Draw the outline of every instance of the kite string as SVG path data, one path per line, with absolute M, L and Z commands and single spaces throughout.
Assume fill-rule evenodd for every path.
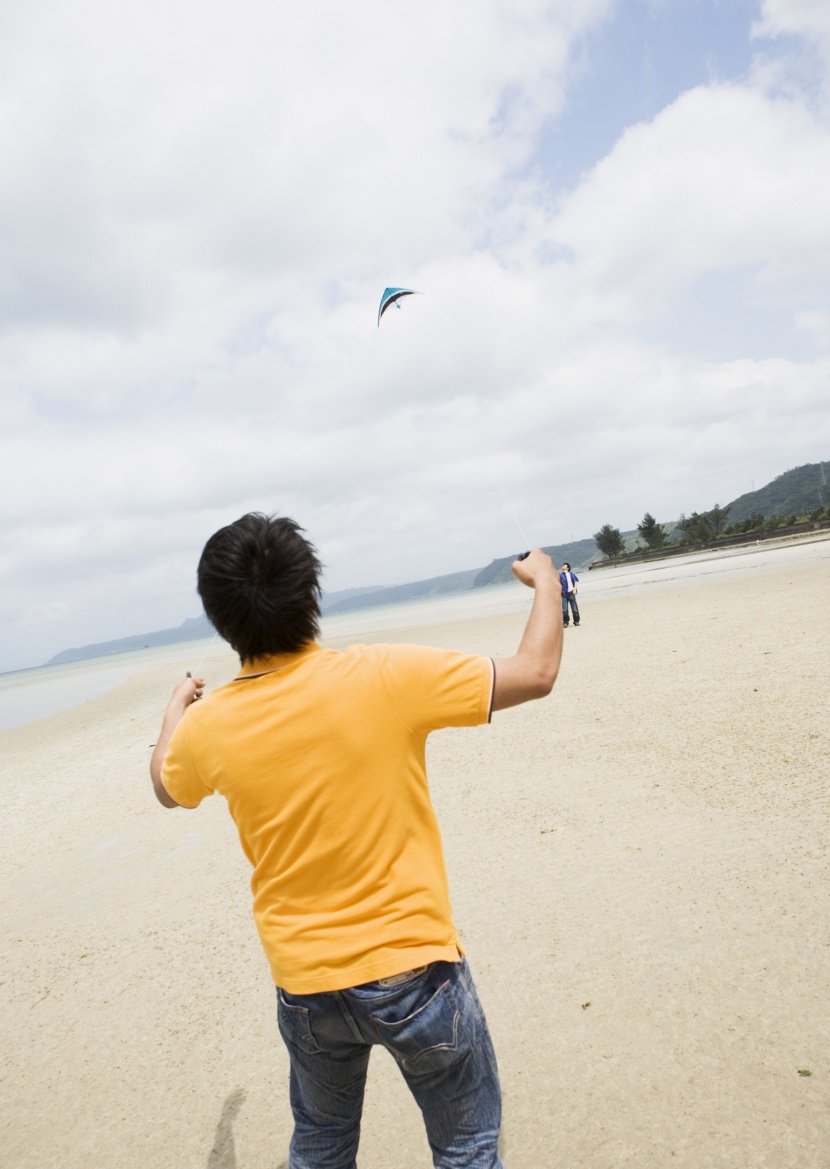
M 526 549 L 530 549 L 532 545 L 509 499 L 501 481 L 494 469 L 489 472 L 498 489 L 522 537 Z M 452 396 L 456 397 L 457 393 L 445 369 L 441 368 L 441 372 Z M 474 441 L 483 459 L 487 460 L 489 458 L 477 436 L 475 436 Z
M 385 288 L 381 298 L 378 314 L 378 327 L 384 313 L 390 305 L 394 304 L 397 308 L 401 307 L 400 301 L 403 296 L 422 295 L 414 290 L 396 286 Z M 532 546 L 517 515 L 497 474 L 493 470 L 491 474 L 528 549 Z M 439 367 L 452 396 L 456 397 L 456 392 L 447 373 L 445 366 L 442 362 Z M 476 444 L 482 456 L 486 461 L 488 456 L 476 436 Z
M 511 503 L 497 475 L 494 472 L 493 477 L 511 514 L 524 541 L 525 546 L 528 551 L 532 548 L 531 542 L 519 520 Z M 484 451 L 479 444 L 482 455 L 484 455 Z
M 309 471 L 307 467 L 296 483 L 291 496 L 283 514 L 289 516 L 297 499 L 309 476 Z
M 198 677 L 203 664 L 205 660 L 212 648 L 219 634 L 216 630 L 214 633 L 198 664 L 192 674 L 189 670 L 186 676 L 194 676 Z

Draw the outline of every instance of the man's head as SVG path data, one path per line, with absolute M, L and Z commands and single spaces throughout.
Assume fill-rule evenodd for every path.
M 562 571 L 569 572 L 571 571 L 571 567 L 569 563 L 565 562 L 562 565 Z
M 218 531 L 207 541 L 198 565 L 197 588 L 206 614 L 218 632 L 237 652 L 243 662 L 272 654 L 296 652 L 318 636 L 320 611 L 319 578 L 322 568 L 314 547 L 305 538 L 296 522 L 288 518 L 251 513 Z

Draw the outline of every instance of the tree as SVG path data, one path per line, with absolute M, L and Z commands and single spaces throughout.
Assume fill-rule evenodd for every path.
M 637 529 L 640 536 L 644 539 L 646 544 L 649 549 L 655 550 L 663 547 L 666 541 L 666 536 L 663 528 L 650 513 L 646 512 L 641 523 L 637 525 Z
M 677 524 L 678 529 L 683 533 L 682 544 L 704 543 L 710 539 L 712 534 L 705 514 L 694 512 L 689 517 L 682 513 Z
M 693 512 L 691 516 L 681 515 L 677 526 L 683 534 L 683 544 L 707 543 L 715 539 L 725 532 L 730 508 L 721 506 L 716 504 L 711 510 L 703 513 Z
M 717 503 L 710 511 L 705 514 L 709 524 L 712 534 L 716 537 L 724 533 L 726 528 L 730 509 L 730 505 L 722 507 Z
M 609 559 L 619 556 L 624 551 L 624 544 L 620 530 L 606 523 L 594 536 L 598 549 Z

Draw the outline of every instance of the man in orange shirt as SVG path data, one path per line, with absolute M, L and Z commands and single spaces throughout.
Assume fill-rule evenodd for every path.
M 518 579 L 535 590 L 534 603 L 519 649 L 513 657 L 496 660 L 415 646 L 353 646 L 344 652 L 327 650 L 318 643 L 320 563 L 295 521 L 251 513 L 213 535 L 205 547 L 198 568 L 198 589 L 208 618 L 241 657 L 239 676 L 201 701 L 203 680 L 186 678 L 174 689 L 150 766 L 155 792 L 164 807 L 194 807 L 215 791 L 225 796 L 253 871 L 254 915 L 277 989 L 279 1027 L 290 1056 L 290 1094 L 295 1123 L 289 1169 L 355 1169 L 369 1050 L 380 1043 L 393 1054 L 423 1114 L 435 1166 L 503 1169 L 498 1150 L 501 1103 L 495 1056 L 486 1023 L 452 918 L 440 834 L 429 794 L 425 763 L 426 738 L 434 728 L 486 724 L 491 712 L 549 694 L 558 672 L 562 641 L 560 580 L 549 558 L 537 548 L 512 567 Z

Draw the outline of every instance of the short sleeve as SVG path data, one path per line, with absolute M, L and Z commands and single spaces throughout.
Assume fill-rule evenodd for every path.
M 162 765 L 161 780 L 165 789 L 172 799 L 181 806 L 192 809 L 199 805 L 203 799 L 213 793 L 213 789 L 206 785 L 198 774 L 189 740 L 189 720 L 187 713 L 175 729 Z
M 489 658 L 419 646 L 389 645 L 382 663 L 383 678 L 388 697 L 401 720 L 414 732 L 425 733 L 443 727 L 481 725 L 490 719 L 493 683 L 493 665 Z

